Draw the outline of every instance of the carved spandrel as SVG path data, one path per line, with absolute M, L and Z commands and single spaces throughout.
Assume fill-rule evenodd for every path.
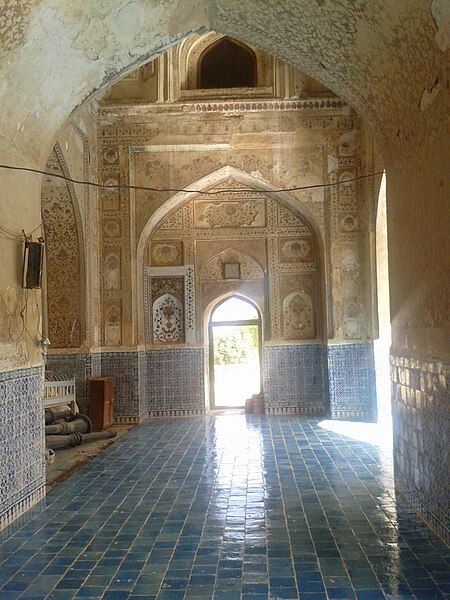
M 260 199 L 250 200 L 236 200 L 213 202 L 196 202 L 194 206 L 194 224 L 196 228 L 236 228 L 265 227 L 266 223 L 265 210 L 265 201 Z

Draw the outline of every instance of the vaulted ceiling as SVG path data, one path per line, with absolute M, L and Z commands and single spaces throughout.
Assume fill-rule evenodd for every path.
M 385 143 L 385 150 L 392 149 L 392 142 L 430 133 L 430 129 L 445 121 L 448 108 L 448 60 L 450 43 L 449 0 L 286 0 L 269 3 L 265 0 L 113 0 L 74 0 L 69 3 L 64 0 L 3 0 L 0 16 L 0 151 L 13 143 L 37 163 L 44 162 L 56 133 L 74 108 L 116 78 L 147 60 L 191 32 L 213 30 L 232 36 L 294 64 L 347 100 L 369 123 Z

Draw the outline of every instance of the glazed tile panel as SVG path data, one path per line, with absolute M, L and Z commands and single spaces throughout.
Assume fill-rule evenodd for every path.
M 43 497 L 45 480 L 44 463 L 45 444 L 44 439 L 43 378 L 43 369 L 39 367 L 0 373 L 0 529 L 6 525 Z
M 373 343 L 357 343 L 355 344 L 337 344 L 328 346 L 328 373 L 330 406 L 332 418 L 353 419 L 376 421 L 377 412 L 376 397 L 376 384 Z
M 109 376 L 114 378 L 114 415 L 116 421 L 132 421 L 139 420 L 141 413 L 141 409 L 139 395 L 139 357 L 138 352 L 103 352 L 101 355 L 101 368 L 102 376 Z
M 303 345 L 289 345 L 267 346 L 263 348 L 263 377 L 266 409 L 274 413 L 288 411 L 297 412 L 305 414 L 322 414 L 327 410 L 326 395 L 326 380 L 324 368 L 325 352 L 324 347 L 318 344 L 307 344 Z
M 204 414 L 205 408 L 204 362 L 205 358 L 204 348 L 187 348 L 183 349 L 147 350 L 148 404 L 148 411 L 151 416 L 194 414 Z
M 48 354 L 46 357 L 46 366 L 49 370 L 64 374 L 68 379 L 74 377 L 76 382 L 76 399 L 81 413 L 85 413 L 87 408 L 87 378 L 91 377 L 91 356 L 84 354 L 77 354 Z
M 443 539 L 449 543 L 450 471 L 448 445 L 449 419 L 449 365 L 442 362 L 392 355 L 391 362 L 394 438 L 394 459 L 397 489 Z

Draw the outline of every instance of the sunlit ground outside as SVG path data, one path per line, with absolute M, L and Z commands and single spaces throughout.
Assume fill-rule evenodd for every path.
M 255 394 L 259 393 L 260 387 L 259 360 L 255 360 L 242 364 L 220 365 L 215 365 L 215 405 L 219 407 L 241 407 L 245 405 L 245 400 Z
M 243 407 L 246 399 L 260 392 L 260 371 L 258 341 L 258 327 L 254 325 L 235 325 L 231 326 L 215 326 L 213 330 L 214 350 L 214 403 L 216 407 Z

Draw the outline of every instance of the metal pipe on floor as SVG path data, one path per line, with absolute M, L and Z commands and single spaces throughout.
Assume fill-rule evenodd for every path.
M 62 410 L 57 410 L 50 408 L 45 408 L 45 425 L 49 425 L 53 423 L 57 420 L 65 419 L 71 416 L 72 412 L 69 408 Z
M 67 435 L 46 435 L 46 447 L 54 450 L 69 447 L 74 447 L 87 442 L 101 440 L 116 437 L 117 433 L 109 430 L 100 432 L 84 433 L 74 432 Z
M 59 420 L 50 425 L 45 426 L 45 435 L 60 434 L 64 435 L 76 432 L 81 433 L 89 433 L 92 429 L 92 425 L 90 420 L 87 416 L 78 414 L 74 419 L 69 421 L 65 421 Z

